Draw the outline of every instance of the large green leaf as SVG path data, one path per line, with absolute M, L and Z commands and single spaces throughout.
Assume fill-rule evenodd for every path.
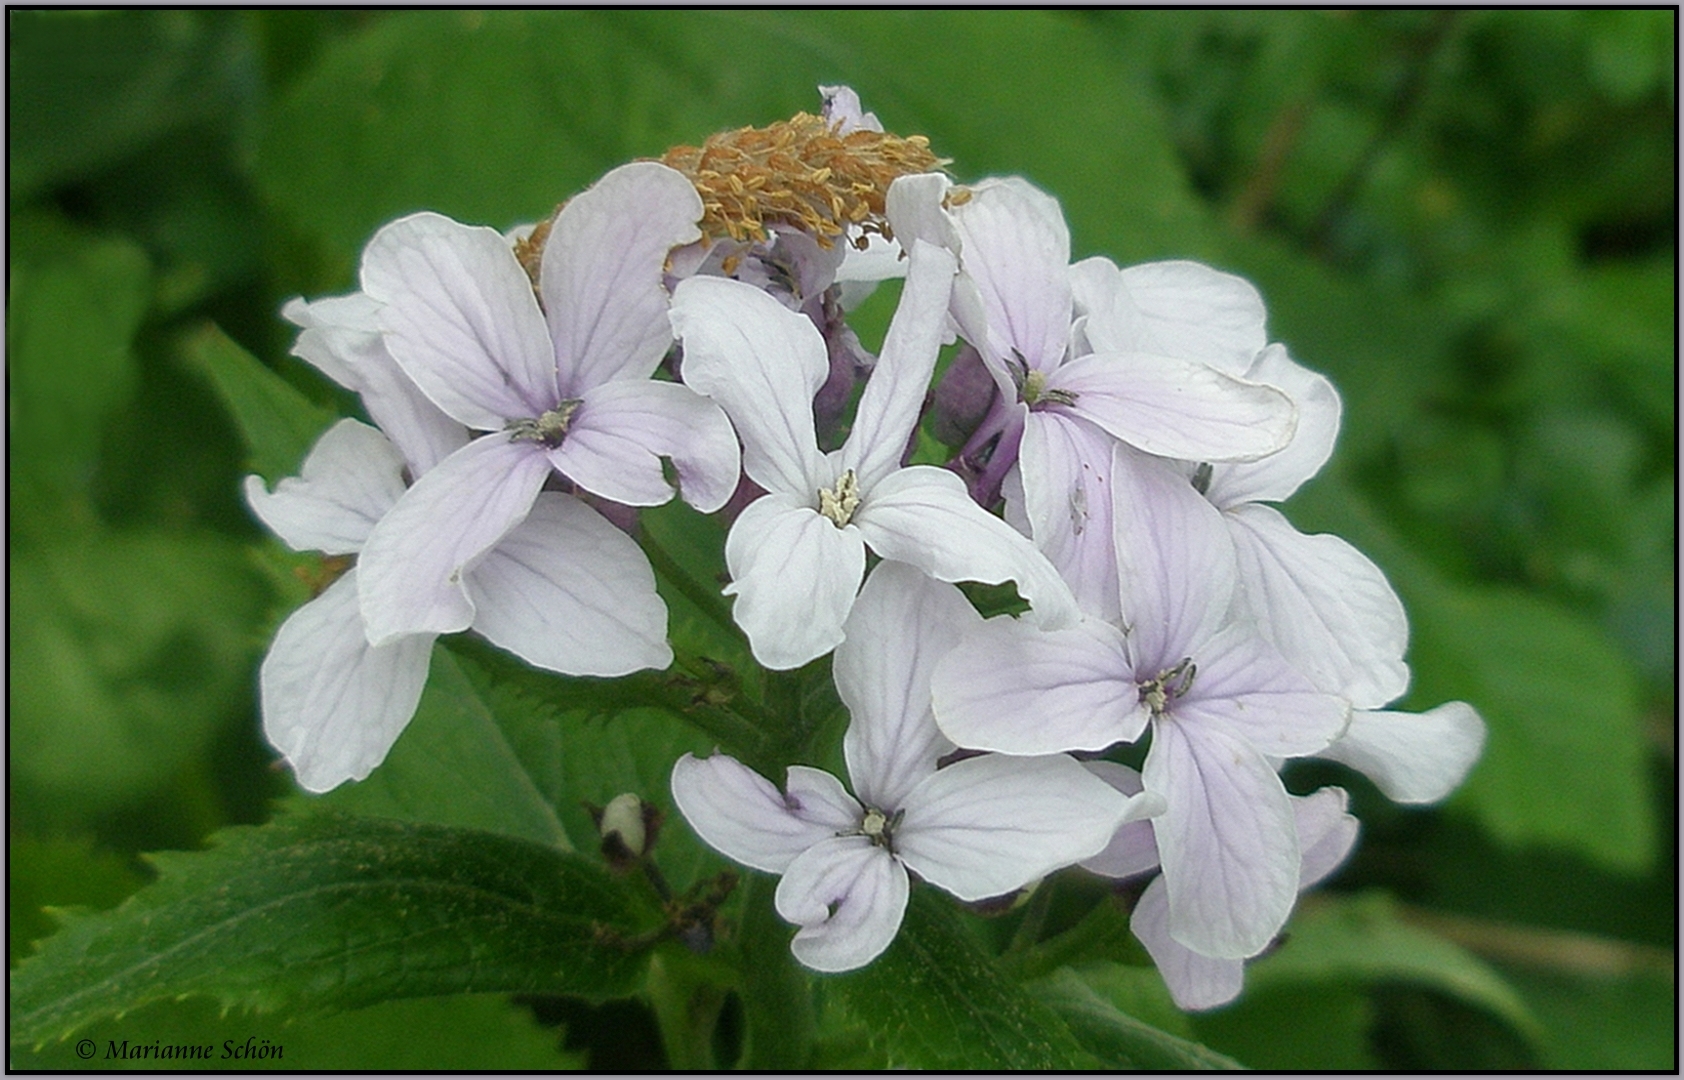
M 482 829 L 571 851 L 573 846 L 554 809 L 525 770 L 482 692 L 466 678 L 454 656 L 447 650 L 435 647 L 427 686 L 416 713 L 385 760 L 366 780 L 347 784 L 321 797 L 299 796 L 302 802 L 351 813 L 394 818 L 414 822 Z
M 110 913 L 69 917 L 66 927 L 14 970 L 11 987 L 11 1039 L 37 1045 L 66 1037 L 87 1024 L 159 1001 L 195 994 L 213 997 L 224 1006 L 269 1011 L 290 1005 L 307 1011 L 355 1008 L 390 999 L 479 992 L 565 993 L 595 997 L 624 994 L 635 986 L 645 960 L 626 940 L 648 927 L 648 916 L 603 871 L 577 857 L 529 842 L 480 831 L 322 814 L 287 817 L 266 826 L 229 829 L 207 852 L 155 855 L 160 878 Z
M 247 444 L 252 468 L 271 482 L 295 473 L 312 443 L 335 418 L 332 412 L 315 404 L 212 324 L 193 332 L 182 345 L 188 362 L 208 378 L 233 416 Z
M 915 889 L 898 935 L 888 951 L 862 970 L 835 978 L 826 986 L 837 993 L 851 1015 L 866 1028 L 872 1045 L 885 1054 L 891 1068 L 1004 1071 L 1084 1068 L 1093 1064 L 1056 1011 L 1019 987 L 1004 980 L 965 929 L 949 898 L 927 889 Z
M 79 1071 L 273 1071 L 277 1072 L 387 1070 L 423 1072 L 444 1070 L 541 1072 L 582 1067 L 581 1058 L 560 1050 L 560 1033 L 541 1027 L 529 1011 L 492 994 L 392 1001 L 328 1016 L 255 1015 L 222 1012 L 214 1002 L 199 998 L 154 1003 L 118 1019 L 100 1020 L 88 1026 L 75 1041 L 52 1042 L 40 1048 L 13 1046 L 10 1061 L 13 1069 Z M 178 1056 L 189 1046 L 202 1057 Z

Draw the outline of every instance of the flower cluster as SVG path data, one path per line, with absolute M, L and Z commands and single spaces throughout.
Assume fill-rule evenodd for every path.
M 509 236 L 423 212 L 384 226 L 364 250 L 359 293 L 286 307 L 301 332 L 294 352 L 358 395 L 375 427 L 345 419 L 322 436 L 296 479 L 247 482 L 251 507 L 287 544 L 356 562 L 281 627 L 260 674 L 265 731 L 310 791 L 365 777 L 384 758 L 417 706 L 436 636 L 470 629 L 535 666 L 570 675 L 616 676 L 673 663 L 654 573 L 634 537 L 635 510 L 679 496 L 702 512 L 735 514 L 724 550 L 734 620 L 761 666 L 786 671 L 832 653 L 835 688 L 850 717 L 842 748 L 853 793 L 831 774 L 791 761 L 781 788 L 725 753 L 675 762 L 672 797 L 694 831 L 727 857 L 781 877 L 775 899 L 801 963 L 825 972 L 866 965 L 895 938 L 913 875 L 968 902 L 1007 896 L 1066 866 L 1120 879 L 1152 874 L 1131 924 L 1184 1008 L 1210 1008 L 1237 995 L 1244 963 L 1275 940 L 1301 891 L 1333 871 L 1356 841 L 1343 790 L 1290 795 L 1279 776 L 1286 760 L 1319 755 L 1360 769 L 1398 801 L 1434 802 L 1458 784 L 1482 748 L 1483 723 L 1461 702 L 1416 715 L 1384 711 L 1407 688 L 1405 613 L 1379 569 L 1340 538 L 1299 534 L 1275 508 L 1330 457 L 1341 414 L 1335 389 L 1266 339 L 1263 301 L 1245 280 L 1188 261 L 1119 268 L 1101 257 L 1074 263 L 1059 203 L 1019 178 L 954 185 L 923 140 L 888 136 L 848 89 L 832 87 L 822 115 L 734 133 L 613 170 L 534 229 Z M 861 292 L 892 276 L 906 279 L 879 356 L 862 349 L 845 316 Z M 1011 582 L 1029 610 L 984 620 L 955 584 Z M 947 467 L 907 463 L 924 418 L 957 452 Z M 1139 773 L 1103 756 L 1149 739 Z M 932 389 L 943 346 L 958 350 Z M 834 439 L 863 377 L 845 439 Z

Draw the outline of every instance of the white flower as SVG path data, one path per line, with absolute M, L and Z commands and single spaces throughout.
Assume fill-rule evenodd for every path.
M 942 661 L 933 679 L 935 715 L 944 732 L 960 746 L 1018 754 L 1103 749 L 1153 730 L 1145 767 L 1146 789 L 1167 799 L 1167 810 L 1154 821 L 1175 940 L 1206 956 L 1237 959 L 1256 954 L 1282 926 L 1296 897 L 1300 860 L 1288 796 L 1276 772 L 1274 760 L 1318 753 L 1343 732 L 1350 711 L 1346 700 L 1319 690 L 1249 626 L 1229 618 L 1238 577 L 1231 541 L 1217 511 L 1196 493 L 1171 463 L 1118 446 L 1112 461 L 1113 516 L 1122 627 L 1092 618 L 1069 630 L 1048 633 L 1004 617 L 988 621 Z
M 753 868 L 783 875 L 774 897 L 779 915 L 801 927 L 791 947 L 800 962 L 819 971 L 843 971 L 863 966 L 887 948 L 899 928 L 909 891 L 907 870 L 967 901 L 999 896 L 1101 849 L 1121 822 L 1148 814 L 1159 804 L 1150 795 L 1127 799 L 1063 754 L 1022 760 L 985 754 L 938 769 L 937 759 L 952 748 L 929 716 L 929 679 L 933 665 L 978 618 L 958 590 L 932 581 L 908 566 L 885 562 L 874 571 L 855 604 L 834 667 L 838 691 L 852 716 L 843 745 L 855 796 L 830 774 L 802 766 L 789 767 L 785 792 L 728 756 L 680 758 L 671 778 L 675 802 L 697 834 L 722 853 Z
M 1119 440 L 1152 454 L 1201 461 L 1254 460 L 1286 446 L 1295 422 L 1293 403 L 1277 389 L 1237 377 L 1235 356 L 1247 359 L 1265 344 L 1262 302 L 1244 280 L 1191 263 L 1162 263 L 1120 272 L 1102 259 L 1069 266 L 1070 237 L 1057 201 L 1019 178 L 992 179 L 958 190 L 942 175 L 908 177 L 890 190 L 887 214 L 898 236 L 943 243 L 960 256 L 962 272 L 954 290 L 952 312 L 961 335 L 976 348 L 998 387 L 1000 397 L 972 439 L 973 447 L 998 438 L 977 488 L 982 498 L 993 498 L 1015 461 L 1022 471 L 1023 506 L 1033 537 L 1081 597 L 1093 597 L 1101 606 L 1088 614 L 1114 620 L 1114 563 L 1107 549 L 1110 531 L 1104 479 L 1112 443 Z
M 1150 883 L 1136 903 L 1131 918 L 1131 930 L 1147 948 L 1179 1007 L 1190 1010 L 1211 1009 L 1232 1001 L 1242 989 L 1244 960 L 1204 956 L 1185 946 L 1172 936 L 1165 880 L 1161 875 Z M 1327 786 L 1307 796 L 1290 798 L 1301 858 L 1298 881 L 1299 892 L 1312 888 L 1342 863 L 1355 843 L 1358 821 L 1346 811 L 1348 796 L 1343 789 Z M 1085 868 L 1108 877 L 1129 878 L 1157 869 L 1159 862 L 1151 821 L 1137 821 L 1121 825 L 1104 851 L 1080 863 Z M 1142 779 L 1134 770 L 1108 762 L 1095 762 L 1086 766 L 1125 795 L 1133 796 L 1143 790 Z
M 1043 619 L 1061 620 L 1075 615 L 1069 590 L 1026 538 L 970 501 L 959 478 L 937 467 L 900 465 L 913 433 L 942 339 L 954 260 L 945 250 L 921 243 L 912 250 L 907 281 L 876 368 L 860 399 L 852 430 L 840 451 L 821 454 L 814 432 L 813 399 L 828 370 L 825 345 L 810 322 L 742 282 L 703 277 L 686 280 L 676 289 L 671 317 L 684 345 L 684 380 L 724 405 L 743 441 L 744 471 L 769 493 L 751 504 L 734 523 L 725 550 L 736 620 L 748 636 L 756 659 L 775 670 L 797 667 L 837 646 L 864 573 L 866 547 L 888 560 L 907 562 L 942 581 L 1015 582 Z
M 464 226 L 436 214 L 416 214 L 383 227 L 363 253 L 362 280 L 392 358 L 442 411 L 470 429 L 489 432 L 456 451 L 417 481 L 370 535 L 361 559 L 360 596 L 370 641 L 380 645 L 406 633 L 455 631 L 474 623 L 476 609 L 463 581 L 466 572 L 523 520 L 552 470 L 585 491 L 631 506 L 657 505 L 671 498 L 662 458 L 671 459 L 687 501 L 708 512 L 724 504 L 738 478 L 737 446 L 728 421 L 714 404 L 682 385 L 650 379 L 672 342 L 663 277 L 669 249 L 699 236 L 700 199 L 681 173 L 646 161 L 616 169 L 567 204 L 554 222 L 542 256 L 538 296 L 503 236 L 491 229 Z

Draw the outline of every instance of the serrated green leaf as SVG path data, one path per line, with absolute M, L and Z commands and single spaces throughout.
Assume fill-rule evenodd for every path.
M 250 468 L 271 482 L 296 473 L 311 444 L 335 419 L 333 412 L 314 403 L 213 325 L 205 325 L 183 340 L 183 353 L 190 364 L 208 378 L 231 413 L 250 451 Z
M 110 913 L 70 917 L 64 930 L 14 970 L 11 986 L 11 1039 L 33 1045 L 66 1037 L 90 1022 L 184 995 L 208 995 L 227 1007 L 321 1011 L 360 1007 L 391 999 L 480 992 L 562 993 L 598 997 L 628 993 L 645 964 L 640 950 L 601 938 L 604 932 L 628 939 L 649 927 L 649 915 L 600 869 L 573 855 L 498 834 L 330 814 L 311 814 L 225 831 L 207 852 L 154 855 L 161 877 Z
M 1001 976 L 965 929 L 949 898 L 925 889 L 915 889 L 898 936 L 887 952 L 862 970 L 833 978 L 826 985 L 870 1034 L 872 1045 L 886 1054 L 890 1068 L 996 1070 L 1082 1069 L 1092 1064 L 1058 1013 Z
M 496 995 L 466 995 L 393 1001 L 329 1016 L 254 1015 L 239 1011 L 225 1012 L 204 998 L 159 1002 L 115 1020 L 101 1020 L 86 1027 L 77 1041 L 52 1042 L 40 1048 L 12 1046 L 10 1065 L 18 1070 L 109 1071 L 335 1071 L 547 1071 L 582 1068 L 582 1057 L 560 1050 L 561 1033 L 539 1026 L 530 1012 Z M 75 1045 L 84 1039 L 91 1043 L 92 1057 L 78 1057 Z M 186 1057 L 176 1048 L 193 1048 L 201 1057 Z
M 467 679 L 452 652 L 435 646 L 427 685 L 417 711 L 386 759 L 363 781 L 347 784 L 323 796 L 299 796 L 301 803 L 355 814 L 388 817 L 412 822 L 477 828 L 533 841 L 563 850 L 574 849 L 552 805 L 535 786 L 482 692 Z
M 8 962 L 14 963 L 29 951 L 31 941 L 54 932 L 59 925 L 44 909 L 76 906 L 97 909 L 112 907 L 147 881 L 139 868 L 117 853 L 97 847 L 92 836 L 40 838 L 14 831 L 8 838 L 7 863 L 10 894 L 8 906 Z
M 1165 1032 L 1119 1010 L 1078 974 L 1064 968 L 1048 978 L 1030 984 L 1027 988 L 1062 1017 L 1079 1043 L 1110 1069 L 1157 1071 L 1233 1070 L 1245 1067 L 1226 1056 L 1190 1040 Z

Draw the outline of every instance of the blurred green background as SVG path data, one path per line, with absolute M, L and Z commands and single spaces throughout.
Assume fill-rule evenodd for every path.
M 1269 303 L 1271 334 L 1345 396 L 1345 430 L 1334 462 L 1286 508 L 1301 529 L 1340 532 L 1386 569 L 1412 615 L 1413 708 L 1468 699 L 1490 723 L 1489 749 L 1465 786 L 1441 809 L 1397 809 L 1345 770 L 1295 765 L 1289 784 L 1350 787 L 1365 835 L 1331 892 L 1382 892 L 1403 922 L 1445 936 L 1494 966 L 1525 1002 L 1522 1019 L 1386 966 L 1255 976 L 1241 1006 L 1195 1021 L 1190 1033 L 1254 1066 L 1675 1068 L 1676 792 L 1676 16 L 1673 11 L 710 13 L 8 12 L 9 941 L 13 963 L 54 926 L 44 906 L 112 906 L 150 877 L 139 852 L 198 846 L 215 828 L 264 821 L 291 785 L 258 734 L 255 668 L 276 623 L 307 593 L 237 496 L 242 474 L 286 475 L 295 463 L 252 462 L 220 396 L 203 331 L 213 323 L 331 413 L 355 410 L 288 352 L 284 299 L 348 291 L 361 244 L 382 221 L 423 207 L 500 228 L 535 219 L 618 162 L 818 107 L 817 83 L 851 83 L 892 132 L 927 134 L 959 179 L 1021 173 L 1063 201 L 1078 257 L 1196 258 L 1250 277 Z M 363 1019 L 354 1064 L 531 1068 L 613 1062 L 648 1026 L 638 1009 L 548 1012 L 475 999 L 405 1005 Z M 442 1026 L 456 1042 L 423 1049 L 380 1033 Z

